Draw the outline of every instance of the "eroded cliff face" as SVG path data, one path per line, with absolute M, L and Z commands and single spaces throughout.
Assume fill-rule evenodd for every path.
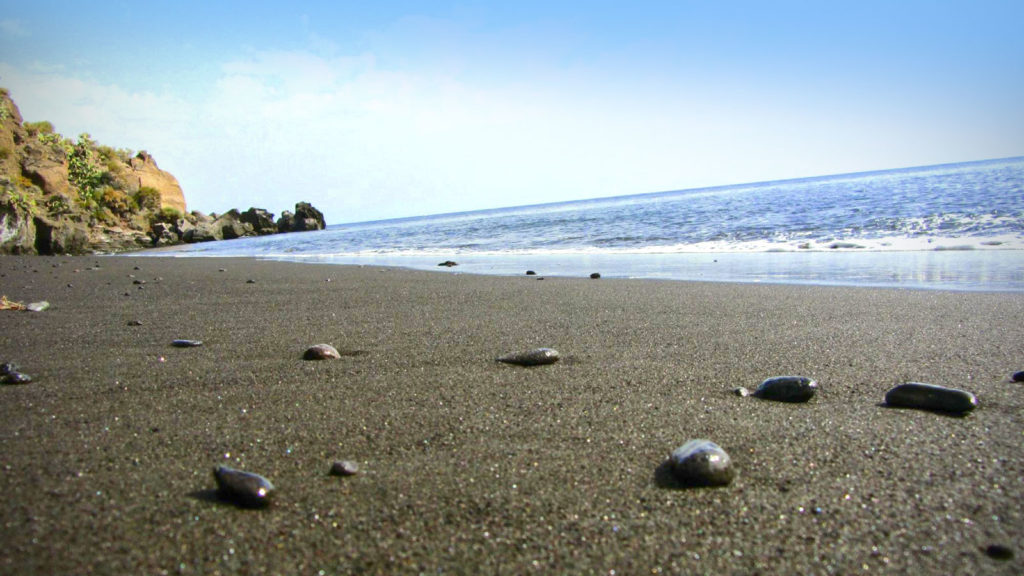
M 158 167 L 152 156 L 145 152 L 134 153 L 99 145 L 84 134 L 74 141 L 56 133 L 48 122 L 25 122 L 17 106 L 6 90 L 0 89 L 0 253 L 46 254 L 128 250 L 151 245 L 151 226 L 154 221 L 183 216 L 186 210 L 184 194 L 176 178 Z
M 275 222 L 273 214 L 258 208 L 251 208 L 246 212 L 231 210 L 219 216 L 188 212 L 183 189 L 173 175 L 159 168 L 155 159 L 145 151 L 136 153 L 97 144 L 86 133 L 73 140 L 56 133 L 49 122 L 24 122 L 20 112 L 6 90 L 0 88 L 0 254 L 51 254 L 125 251 L 161 245 L 231 239 L 246 236 L 324 229 L 324 214 L 304 201 L 296 204 L 294 213 L 287 211 Z

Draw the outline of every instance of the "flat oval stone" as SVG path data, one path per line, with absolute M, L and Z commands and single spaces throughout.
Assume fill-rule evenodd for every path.
M 496 360 L 500 362 L 525 366 L 533 366 L 551 364 L 557 362 L 560 358 L 558 351 L 550 348 L 539 348 L 531 350 L 513 353 L 502 356 Z
M 966 413 L 976 408 L 979 404 L 977 398 L 971 393 L 961 390 L 925 383 L 911 382 L 899 385 L 888 391 L 885 396 L 885 403 L 892 406 L 956 413 Z
M 217 466 L 213 472 L 221 496 L 242 506 L 255 508 L 268 506 L 275 489 L 271 482 L 262 476 L 257 474 L 234 469 L 224 466 Z
M 41 312 L 46 310 L 50 307 L 50 303 L 46 301 L 40 301 L 31 303 L 26 306 L 26 310 L 34 312 Z
M 303 359 L 308 360 L 327 360 L 340 358 L 341 356 L 338 350 L 332 346 L 327 344 L 317 344 L 310 347 L 304 352 Z
M 1024 371 L 1018 371 L 1013 374 L 1011 378 L 1013 382 L 1024 382 Z
M 19 384 L 26 384 L 32 382 L 32 378 L 28 375 L 17 371 L 11 371 L 4 373 L 0 379 L 0 383 L 5 384 L 10 384 L 14 385 Z
M 817 382 L 807 377 L 795 376 L 780 376 L 764 380 L 751 395 L 759 398 L 777 401 L 795 403 L 806 402 L 814 396 L 818 387 Z
M 181 339 L 177 339 L 172 341 L 172 346 L 177 347 L 196 347 L 201 346 L 204 342 L 197 340 Z
M 346 460 L 334 461 L 330 470 L 330 475 L 341 476 L 351 476 L 357 474 L 359 470 L 358 464 L 354 462 Z
M 669 464 L 676 479 L 685 484 L 693 486 L 722 486 L 731 483 L 734 477 L 734 471 L 731 465 L 731 458 L 722 448 L 712 441 L 700 439 L 695 439 L 687 442 L 672 452 L 669 458 Z

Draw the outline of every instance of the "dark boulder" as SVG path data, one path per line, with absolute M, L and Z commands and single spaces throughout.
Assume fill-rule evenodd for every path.
M 274 214 L 260 208 L 252 207 L 248 210 L 240 214 L 240 218 L 243 223 L 251 226 L 255 234 L 260 235 L 266 235 L 278 233 L 278 228 L 274 218 Z
M 52 220 L 37 215 L 34 219 L 36 231 L 35 245 L 37 253 L 44 255 L 67 254 L 81 254 L 88 251 L 90 243 L 88 231 L 85 225 L 63 218 Z
M 300 202 L 295 205 L 294 222 L 293 220 L 292 231 L 300 231 L 321 230 L 326 227 L 324 217 L 320 211 L 307 202 Z

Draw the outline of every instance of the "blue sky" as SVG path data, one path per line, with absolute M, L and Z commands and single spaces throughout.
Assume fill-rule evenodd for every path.
M 335 223 L 890 168 L 1024 155 L 1024 1 L 861 1 L 475 2 L 153 2 L 0 2 L 0 85 L 10 89 L 26 120 L 49 120 L 67 137 L 86 132 L 105 145 L 148 150 L 183 186 L 190 209 L 212 212 L 256 206 L 278 212 L 309 200 Z

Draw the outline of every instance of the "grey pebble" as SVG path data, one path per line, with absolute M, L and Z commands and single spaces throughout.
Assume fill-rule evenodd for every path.
M 722 448 L 712 441 L 700 439 L 695 439 L 687 442 L 673 451 L 669 458 L 669 464 L 676 479 L 685 484 L 693 486 L 723 486 L 729 484 L 733 480 L 735 473 L 731 465 L 731 458 Z
M 172 346 L 179 347 L 196 347 L 200 346 L 204 343 L 199 340 L 180 339 L 172 340 Z
M 751 394 L 750 390 L 744 387 L 737 387 L 732 391 L 736 396 L 745 397 L 749 396 Z
M 558 351 L 550 348 L 538 348 L 531 350 L 507 354 L 498 358 L 497 361 L 505 363 L 514 364 L 522 366 L 533 366 L 551 364 L 557 362 L 560 358 Z
M 308 348 L 303 355 L 303 359 L 308 360 L 330 360 L 340 358 L 340 354 L 337 349 L 330 345 L 326 344 L 317 344 Z
M 351 476 L 357 474 L 359 470 L 358 464 L 352 461 L 346 460 L 334 461 L 330 469 L 330 474 L 336 476 Z
M 978 405 L 978 400 L 973 394 L 962 390 L 924 383 L 914 382 L 909 382 L 897 386 L 888 391 L 885 396 L 885 404 L 892 406 L 955 413 L 964 413 L 974 410 Z
M 762 399 L 794 403 L 806 402 L 814 396 L 818 386 L 817 382 L 809 378 L 800 376 L 782 376 L 765 379 L 751 395 Z
M 32 378 L 28 375 L 17 371 L 11 371 L 3 374 L 0 378 L 0 383 L 5 384 L 24 384 L 32 382 Z
M 263 507 L 268 505 L 275 489 L 272 483 L 267 479 L 257 474 L 234 469 L 224 466 L 219 466 L 214 469 L 213 474 L 222 497 L 245 507 Z

